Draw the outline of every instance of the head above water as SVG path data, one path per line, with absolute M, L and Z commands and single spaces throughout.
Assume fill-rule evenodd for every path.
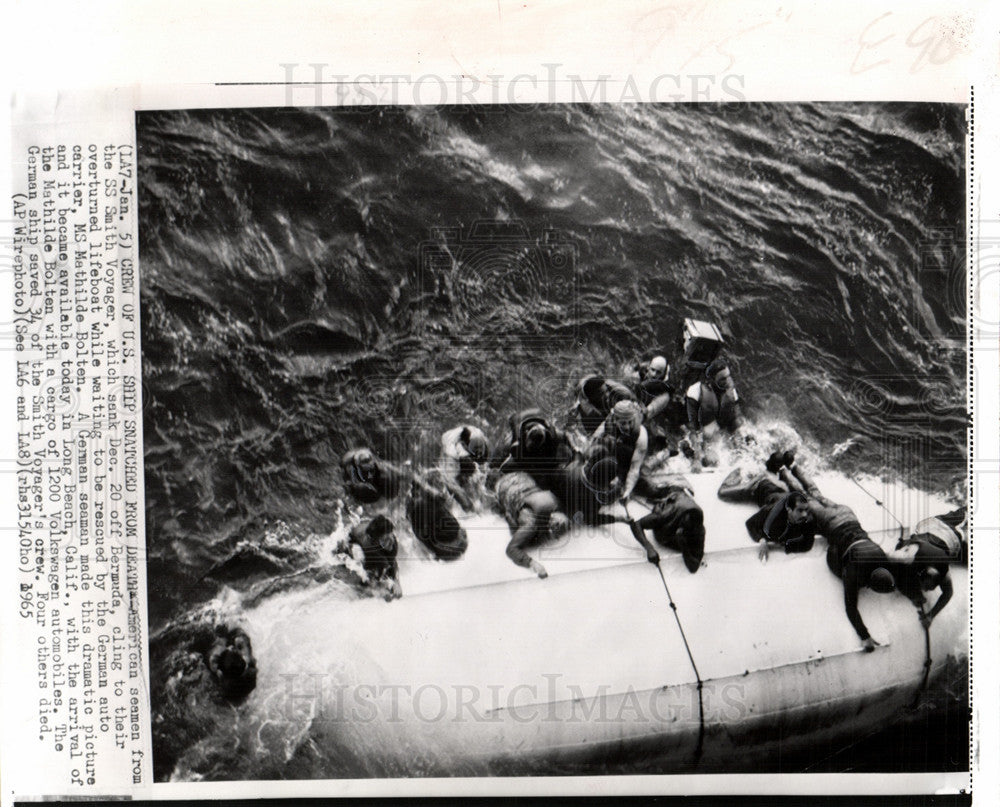
M 705 376 L 716 390 L 726 391 L 734 387 L 728 363 L 722 359 L 716 359 L 709 364 L 705 370 Z
M 570 525 L 570 521 L 567 515 L 560 511 L 554 511 L 549 518 L 549 533 L 552 538 L 559 538 L 569 530 Z
M 650 361 L 647 367 L 647 378 L 664 378 L 667 371 L 667 361 L 665 357 L 661 356 L 654 356 Z
M 362 448 L 355 451 L 352 458 L 353 465 L 361 471 L 367 473 L 374 469 L 376 462 L 375 456 L 372 451 L 366 448 Z
M 918 577 L 921 589 L 926 592 L 936 588 L 940 585 L 943 576 L 937 568 L 933 566 L 926 566 L 918 572 Z
M 547 431 L 545 427 L 542 423 L 536 422 L 530 425 L 525 432 L 524 441 L 525 448 L 529 451 L 536 451 L 542 448 L 545 442 L 547 435 Z
M 868 586 L 874 591 L 878 593 L 889 593 L 895 590 L 895 581 L 891 572 L 884 567 L 879 566 L 873 569 L 869 576 Z
M 366 529 L 367 534 L 376 541 L 381 548 L 387 552 L 395 552 L 396 546 L 393 523 L 386 516 L 379 514 L 373 518 Z
M 222 652 L 218 658 L 216 673 L 220 678 L 227 679 L 236 679 L 243 675 L 247 667 L 246 661 L 240 653 L 232 647 L 228 647 Z
M 636 433 L 642 425 L 643 413 L 642 409 L 636 401 L 624 400 L 615 404 L 612 410 L 611 417 L 612 424 L 622 431 L 629 433 Z
M 489 450 L 488 444 L 483 434 L 477 430 L 471 433 L 467 444 L 467 448 L 471 457 L 478 462 L 483 462 L 488 458 Z

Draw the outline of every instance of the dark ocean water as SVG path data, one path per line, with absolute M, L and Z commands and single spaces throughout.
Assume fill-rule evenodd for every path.
M 793 428 L 814 454 L 840 470 L 884 474 L 936 492 L 958 492 L 966 468 L 964 107 L 918 104 L 749 105 L 588 106 L 149 112 L 138 117 L 145 472 L 150 615 L 154 632 L 168 629 L 228 588 L 264 590 L 305 570 L 313 580 L 332 574 L 313 563 L 323 539 L 339 522 L 341 452 L 361 442 L 399 461 L 431 455 L 441 431 L 461 419 L 479 423 L 494 437 L 508 412 L 534 403 L 561 417 L 578 377 L 593 368 L 611 374 L 635 356 L 671 350 L 685 315 L 723 324 L 737 384 L 751 421 Z

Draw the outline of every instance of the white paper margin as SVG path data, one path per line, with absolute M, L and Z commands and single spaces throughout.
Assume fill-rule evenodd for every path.
M 559 65 L 560 74 L 594 81 L 607 74 L 610 87 L 632 75 L 641 89 L 661 74 L 693 75 L 709 60 L 747 77 L 743 92 L 752 100 L 933 100 L 964 103 L 975 88 L 975 167 L 969 176 L 977 213 L 970 223 L 973 238 L 997 237 L 1000 226 L 998 144 L 996 15 L 986 3 L 832 4 L 826 9 L 802 1 L 787 3 L 689 3 L 663 7 L 650 2 L 611 6 L 596 3 L 535 5 L 477 2 L 448 7 L 439 4 L 391 2 L 351 6 L 308 2 L 242 4 L 238 7 L 187 2 L 138 4 L 110 3 L 84 11 L 68 3 L 20 5 L 9 33 L 14 41 L 4 73 L 19 92 L 66 90 L 70 88 L 126 88 L 118 93 L 141 109 L 285 104 L 270 87 L 220 88 L 211 82 L 283 81 L 291 64 L 295 81 L 313 64 L 323 64 L 323 76 L 500 76 L 501 100 L 530 101 L 569 100 L 561 86 L 553 99 L 549 85 L 510 80 L 519 75 L 545 77 L 545 65 Z M 976 439 L 971 464 L 976 487 L 973 624 L 973 787 L 977 803 L 996 803 L 1000 790 L 995 762 L 1000 756 L 1000 697 L 993 672 L 998 662 L 1000 554 L 998 550 L 1000 455 L 996 321 L 1000 319 L 997 268 L 972 253 L 974 308 L 969 314 L 975 342 Z M 796 776 L 700 776 L 522 779 L 299 782 L 154 785 L 132 797 L 177 798 L 325 795 L 609 793 L 900 793 L 965 787 L 964 775 L 822 775 Z M 954 21 L 955 33 L 970 51 L 943 65 L 919 63 L 921 26 L 931 16 Z M 14 428 L 0 434 L 2 502 L 14 502 L 15 477 L 6 458 L 16 456 Z M 13 796 L 6 779 L 23 775 L 16 762 L 17 737 L 4 732 L 0 779 L 4 804 Z M 2 352 L 0 365 L 8 380 L 0 405 L 9 425 L 14 423 L 12 352 Z M 4 663 L 0 695 L 5 708 L 18 697 L 19 672 Z M 0 146 L 10 153 L 9 104 L 0 123 Z M 0 186 L 10 199 L 10 159 L 0 165 Z M 12 310 L 9 273 L 0 288 L 6 311 Z M 438 100 L 427 81 L 428 96 L 399 95 L 400 102 Z M 13 570 L 0 563 L 5 591 L 13 587 Z M 1 526 L 9 536 L 12 509 L 6 504 Z M 309 105 L 315 100 L 295 90 L 293 103 Z M 9 212 L 0 217 L 9 236 Z M 45 771 L 34 771 L 43 789 Z

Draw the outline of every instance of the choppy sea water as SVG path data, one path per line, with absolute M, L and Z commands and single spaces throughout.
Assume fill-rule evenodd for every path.
M 672 348 L 683 316 L 714 320 L 723 326 L 743 406 L 762 432 L 793 431 L 812 460 L 845 471 L 889 476 L 938 493 L 958 493 L 966 468 L 964 108 L 942 104 L 772 104 L 194 111 L 141 113 L 138 120 L 145 471 L 150 614 L 160 657 L 170 657 L 187 621 L 293 586 L 340 586 L 345 601 L 360 595 L 349 570 L 329 564 L 331 534 L 342 521 L 339 455 L 361 441 L 398 461 L 432 456 L 439 432 L 460 420 L 476 422 L 496 437 L 508 412 L 537 403 L 558 418 L 569 408 L 574 382 L 592 368 L 611 374 L 633 357 Z M 168 728 L 183 719 L 164 709 Z

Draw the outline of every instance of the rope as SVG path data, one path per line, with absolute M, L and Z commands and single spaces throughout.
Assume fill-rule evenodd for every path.
M 656 565 L 659 574 L 691 665 L 696 677 L 699 708 L 699 732 L 694 761 L 696 767 L 702 754 L 704 739 L 705 727 L 703 693 L 704 682 L 701 678 L 682 625 L 675 602 L 674 602 L 661 566 L 658 562 Z M 631 526 L 640 529 L 629 513 L 627 506 L 623 501 L 623 508 Z
M 852 477 L 850 477 L 852 482 L 863 492 L 867 495 L 891 517 L 897 524 L 900 530 L 900 538 L 904 537 L 906 528 L 900 520 L 883 502 L 859 483 Z
M 923 624 L 925 639 L 925 660 L 923 666 L 923 676 L 921 685 L 915 694 L 913 702 L 909 706 L 910 710 L 916 709 L 919 704 L 921 696 L 926 690 L 929 680 L 929 676 L 932 664 L 930 641 L 929 625 Z M 925 615 L 922 607 L 918 607 L 918 613 L 922 621 Z

